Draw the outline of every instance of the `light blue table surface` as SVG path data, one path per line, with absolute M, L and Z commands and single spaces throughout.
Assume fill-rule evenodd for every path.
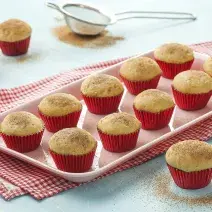
M 194 43 L 204 41 L 211 40 L 212 36 L 211 23 L 212 17 L 211 12 L 212 4 L 212 0 L 172 0 L 168 1 L 164 0 L 108 0 L 100 1 L 94 0 L 89 2 L 105 5 L 113 11 L 120 11 L 128 9 L 145 10 L 164 10 L 187 11 L 194 12 L 198 17 L 198 21 L 186 23 L 182 21 L 134 20 L 121 22 L 108 28 L 113 34 L 124 36 L 125 40 L 112 47 L 101 49 L 81 49 L 59 42 L 51 33 L 51 28 L 63 23 L 56 23 L 54 17 L 60 14 L 45 7 L 43 0 L 0 0 L 1 4 L 0 9 L 0 21 L 13 17 L 23 19 L 30 23 L 33 29 L 32 41 L 29 55 L 39 54 L 39 60 L 22 63 L 16 63 L 15 59 L 5 57 L 0 54 L 0 88 L 8 88 L 29 83 L 60 72 L 69 69 L 91 63 L 135 54 L 139 52 L 145 52 L 165 42 L 174 41 L 185 43 Z M 157 196 L 151 187 L 153 176 L 158 173 L 163 172 L 167 172 L 164 161 L 164 157 L 160 156 L 142 165 L 89 184 L 67 191 L 55 196 L 41 201 L 37 201 L 28 196 L 17 198 L 8 203 L 0 198 L 0 212 L 26 212 L 30 211 L 45 212 L 55 212 L 70 211 L 74 212 L 87 211 L 98 212 L 121 211 L 125 212 L 132 211 L 138 212 L 145 211 L 150 212 L 155 211 L 159 212 L 178 211 L 185 211 L 188 206 L 184 203 L 177 203 L 176 201 L 166 200 Z M 208 206 L 197 206 L 193 208 L 190 205 L 188 211 L 212 211 Z M 211 190 L 211 186 L 207 189 Z

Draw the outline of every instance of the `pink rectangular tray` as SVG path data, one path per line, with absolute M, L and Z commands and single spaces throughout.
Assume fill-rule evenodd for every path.
M 4 144 L 2 138 L 0 138 L 0 150 L 19 159 L 41 168 L 52 173 L 74 182 L 85 182 L 93 179 L 99 176 L 133 157 L 165 139 L 175 134 L 177 134 L 183 130 L 207 118 L 212 115 L 212 99 L 204 109 L 196 111 L 182 111 L 177 106 L 169 126 L 163 129 L 155 131 L 151 131 L 141 130 L 136 148 L 131 151 L 123 153 L 111 153 L 103 149 L 96 129 L 96 125 L 99 119 L 104 116 L 99 115 L 95 115 L 88 112 L 80 93 L 80 88 L 81 84 L 84 79 L 81 79 L 59 89 L 51 93 L 62 92 L 66 92 L 75 95 L 78 99 L 82 100 L 83 109 L 78 126 L 90 132 L 98 141 L 98 146 L 94 161 L 92 168 L 89 172 L 81 173 L 70 173 L 61 171 L 56 168 L 55 165 L 48 152 L 48 140 L 52 134 L 47 131 L 44 134 L 41 146 L 36 150 L 25 154 L 19 153 L 8 148 Z M 19 111 L 23 110 L 31 112 L 37 115 L 37 107 L 39 103 L 44 96 L 22 105 L 18 107 L 3 113 L 0 116 L 0 123 L 6 115 L 14 111 Z M 132 106 L 134 97 L 125 90 L 125 93 L 120 106 L 120 110 L 130 113 L 133 113 Z M 198 70 L 202 68 L 202 63 L 208 56 L 203 54 L 195 53 L 195 61 L 192 68 Z M 171 94 L 171 88 L 170 86 L 172 81 L 161 77 L 158 88 L 159 89 Z M 109 68 L 99 71 L 100 73 L 104 73 L 119 77 L 118 72 L 122 63 L 122 62 Z M 153 51 L 138 56 L 145 56 L 153 58 Z

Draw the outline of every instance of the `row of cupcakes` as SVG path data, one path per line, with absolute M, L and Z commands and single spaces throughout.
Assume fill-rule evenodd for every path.
M 123 87 L 121 83 L 117 78 L 108 75 L 100 74 L 89 76 L 82 84 L 81 91 L 88 108 L 91 112 L 102 114 L 116 112 L 120 103 L 123 92 Z M 137 118 L 141 123 L 142 129 L 159 129 L 168 125 L 172 115 L 175 105 L 171 97 L 165 92 L 154 89 L 149 89 L 142 92 L 136 96 L 132 105 Z M 38 110 L 41 118 L 43 120 L 48 131 L 53 132 L 66 128 L 75 127 L 78 122 L 82 108 L 81 102 L 75 97 L 70 94 L 58 93 L 47 96 L 43 99 L 38 106 Z M 173 92 L 177 105 L 184 109 L 199 109 L 205 106 L 209 100 L 211 95 L 211 85 L 212 87 L 211 79 L 208 75 L 200 71 L 185 71 L 176 76 L 173 82 Z M 188 92 L 196 92 L 194 93 L 190 93 Z
M 76 127 L 65 128 L 58 131 L 50 138 L 49 145 L 49 151 L 58 169 L 70 172 L 84 172 L 89 170 L 92 165 L 97 145 L 96 141 L 91 134 L 84 130 Z M 22 153 L 32 151 L 38 148 L 41 142 L 45 126 L 42 120 L 29 112 L 19 111 L 7 115 L 1 123 L 1 135 L 7 147 L 14 150 Z M 141 124 L 134 116 L 126 113 L 114 113 L 103 117 L 105 118 L 100 119 L 97 125 L 97 130 L 101 139 L 104 148 L 111 152 L 124 152 L 132 149 L 136 146 Z
M 89 170 L 92 165 L 97 145 L 97 141 L 93 137 L 91 134 L 84 130 L 75 127 L 73 128 L 66 128 L 61 130 L 56 133 L 50 138 L 49 145 L 49 151 L 58 169 L 69 172 L 84 172 Z M 1 135 L 7 147 L 14 150 L 22 153 L 32 151 L 36 149 L 40 146 L 45 126 L 44 125 L 41 119 L 32 114 L 28 112 L 22 111 L 18 111 L 10 114 L 6 116 L 1 124 Z

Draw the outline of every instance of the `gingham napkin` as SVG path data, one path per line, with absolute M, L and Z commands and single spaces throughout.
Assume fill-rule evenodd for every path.
M 81 185 L 81 184 L 69 182 L 59 177 L 56 177 L 42 170 L 18 160 L 0 152 L 0 195 L 8 200 L 21 195 L 28 194 L 35 198 L 40 200 L 44 198 L 49 197 L 58 193 Z M 67 84 L 90 74 L 91 72 L 108 67 L 128 58 L 115 59 L 117 60 L 108 61 L 76 69 L 66 72 L 41 80 L 37 82 L 11 89 L 0 89 L 0 112 L 4 111 L 19 105 L 25 102 L 36 98 L 44 94 L 59 88 Z M 178 134 L 164 141 L 141 154 L 119 166 L 92 181 L 100 179 L 115 173 L 141 164 L 163 153 L 173 144 L 181 140 L 196 138 L 202 140 L 206 140 L 212 137 L 212 116 L 197 124 L 191 128 L 189 128 Z M 195 50 L 202 53 L 205 53 L 212 56 L 212 42 L 207 42 L 198 44 L 190 46 Z

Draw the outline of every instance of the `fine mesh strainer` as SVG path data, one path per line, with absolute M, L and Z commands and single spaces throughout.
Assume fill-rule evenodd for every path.
M 107 26 L 115 23 L 122 20 L 135 18 L 150 19 L 161 19 L 182 20 L 194 20 L 197 18 L 191 13 L 182 12 L 160 11 L 126 11 L 114 14 L 110 14 L 110 13 L 94 7 L 83 4 L 76 3 L 58 4 L 49 1 L 46 5 L 57 10 L 63 14 L 66 22 L 70 29 L 74 32 L 81 35 L 96 35 L 102 32 Z

